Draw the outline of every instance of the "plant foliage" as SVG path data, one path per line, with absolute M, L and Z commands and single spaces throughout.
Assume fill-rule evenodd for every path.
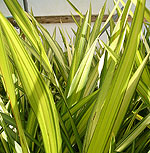
M 101 24 L 105 13 L 106 1 L 100 11 L 94 25 L 91 24 L 91 20 L 92 10 L 91 6 L 84 16 L 73 4 L 70 0 L 66 0 L 78 14 L 81 17 L 79 22 L 72 16 L 77 26 L 77 31 L 73 30 L 74 34 L 73 38 L 61 28 L 59 28 L 60 33 L 64 46 L 64 50 L 56 39 L 56 28 L 52 36 L 41 24 L 39 24 L 34 17 L 33 12 L 29 13 L 24 12 L 17 0 L 3 0 L 11 13 L 20 29 L 16 30 L 0 11 L 0 117 L 0 152 L 13 153 L 28 153 L 32 152 L 37 153 L 73 153 L 77 152 L 84 153 L 112 153 L 119 152 L 136 153 L 147 152 L 150 148 L 149 138 L 150 138 L 150 71 L 149 61 L 150 49 L 150 12 L 145 5 L 145 0 L 127 0 L 126 4 L 123 0 L 114 1 L 114 7 L 105 23 Z M 114 21 L 114 13 L 117 12 L 118 20 Z M 105 34 L 108 40 L 104 41 L 101 38 Z M 132 19 L 131 23 L 128 22 L 129 15 Z M 135 9 L 133 10 L 133 4 Z

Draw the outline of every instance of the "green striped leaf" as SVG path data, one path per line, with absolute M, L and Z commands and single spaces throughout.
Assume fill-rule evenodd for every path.
M 89 143 L 85 143 L 84 150 L 83 152 L 87 152 L 90 153 L 94 151 L 95 152 L 107 152 L 112 130 L 112 128 L 115 122 L 121 103 L 122 100 L 126 90 L 131 73 L 132 68 L 134 63 L 134 60 L 139 42 L 139 38 L 142 26 L 143 19 L 144 15 L 145 2 L 144 0 L 140 0 L 137 4 L 130 32 L 123 55 L 116 71 L 108 91 L 105 99 L 99 99 L 98 98 L 99 102 L 103 103 L 102 107 L 99 108 L 100 115 L 97 122 L 92 122 L 96 125 L 95 129 L 92 129 L 94 132 L 92 136 L 90 135 L 84 138 L 89 141 L 87 142 Z M 95 112 L 94 116 L 96 116 L 97 112 Z M 95 117 L 90 120 L 91 121 L 92 119 L 95 120 Z M 90 134 L 90 131 L 86 131 L 89 132 Z M 128 3 L 130 2 L 129 0 Z M 103 90 L 106 92 L 104 89 Z
M 1 26 L 0 28 L 0 54 L 1 58 L 0 63 L 0 68 L 2 73 L 6 88 L 11 104 L 12 109 L 16 120 L 18 130 L 20 137 L 20 141 L 22 148 L 24 152 L 30 152 L 28 146 L 24 133 L 22 127 L 20 116 L 17 104 L 17 100 L 15 94 L 15 88 L 13 83 L 11 71 L 9 65 L 10 64 L 8 59 L 4 44 L 3 40 L 4 38 L 3 39 L 4 35 L 3 37 Z M 2 21 L 0 18 L 0 22 L 2 26 Z
M 0 19 L 2 28 L 9 45 L 15 64 L 18 73 L 23 87 L 28 98 L 31 106 L 33 110 L 37 117 L 42 133 L 46 153 L 56 153 L 61 151 L 61 139 L 59 125 L 57 113 L 54 102 L 53 97 L 51 93 L 36 67 L 31 58 L 28 54 L 23 45 L 16 31 L 12 26 L 5 18 L 1 13 L 0 15 Z

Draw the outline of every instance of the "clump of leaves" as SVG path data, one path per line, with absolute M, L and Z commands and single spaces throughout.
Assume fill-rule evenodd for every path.
M 63 50 L 56 40 L 56 30 L 54 30 L 52 37 L 42 25 L 37 22 L 32 13 L 28 14 L 24 12 L 16 0 L 12 1 L 4 0 L 4 1 L 22 32 L 20 35 L 7 19 L 0 12 L 0 70 L 1 74 L 0 87 L 1 92 L 0 103 L 0 141 L 0 147 L 3 152 L 28 152 L 65 153 L 69 152 L 73 153 L 78 152 L 88 153 L 123 152 L 121 151 L 139 153 L 145 151 L 149 146 L 149 125 L 150 121 L 149 110 L 150 99 L 149 92 L 150 77 L 149 72 L 149 56 L 150 52 L 149 43 L 149 39 L 150 29 L 149 25 L 150 19 L 150 12 L 145 5 L 145 0 L 128 0 L 125 4 L 123 0 L 114 1 L 114 8 L 102 27 L 102 22 L 105 11 L 106 4 L 105 2 L 93 26 L 91 26 L 91 16 L 92 12 L 91 5 L 85 16 L 68 0 L 67 0 L 80 17 L 79 22 L 72 16 L 77 26 L 77 31 L 73 30 L 74 34 L 73 39 L 60 28 L 59 29 L 65 47 Z M 101 35 L 107 31 L 108 37 L 107 42 L 101 41 Z M 114 23 L 113 16 L 117 10 L 118 20 Z M 128 22 L 129 14 L 132 18 L 131 27 Z M 131 8 L 134 4 L 135 9 L 133 14 Z M 144 34 L 142 31 L 143 27 L 145 30 Z M 110 31 L 107 30 L 110 26 Z

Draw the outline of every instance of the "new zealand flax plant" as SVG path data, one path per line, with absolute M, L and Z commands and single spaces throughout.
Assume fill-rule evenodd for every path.
M 64 50 L 56 40 L 56 28 L 51 36 L 44 27 L 36 21 L 32 12 L 29 14 L 23 11 L 17 0 L 3 0 L 21 30 L 18 32 L 4 16 L 0 11 L 0 114 L 0 153 L 77 153 L 113 153 L 118 152 L 135 153 L 148 152 L 150 145 L 149 141 L 150 135 L 150 62 L 149 58 L 150 50 L 150 12 L 145 5 L 145 0 L 127 0 L 126 4 L 123 0 L 114 1 L 114 7 L 105 23 L 101 24 L 105 12 L 106 4 L 105 2 L 93 26 L 91 26 L 91 16 L 92 12 L 91 5 L 85 16 L 68 0 L 67 1 L 78 14 L 81 17 L 79 22 L 72 16 L 77 27 L 77 31 L 73 30 L 74 34 L 73 38 L 61 28 L 59 29 L 64 45 Z M 107 35 L 107 41 L 103 42 L 100 36 L 105 32 Z M 117 22 L 113 20 L 113 15 L 117 12 L 118 16 Z M 133 19 L 130 24 L 128 21 L 128 15 Z M 132 4 L 134 6 L 135 10 L 131 9 Z

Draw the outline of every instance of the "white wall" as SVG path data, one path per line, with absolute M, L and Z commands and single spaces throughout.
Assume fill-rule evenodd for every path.
M 71 12 L 74 14 L 76 14 L 66 0 L 28 0 L 29 8 L 30 11 L 32 7 L 35 16 L 39 16 L 54 15 L 70 15 L 70 11 Z M 92 7 L 92 13 L 97 15 L 100 9 L 103 5 L 105 1 L 106 0 L 71 0 L 72 4 L 73 3 L 84 15 L 85 13 L 89 7 L 91 1 Z M 69 31 L 67 32 L 71 35 L 73 35 L 71 28 L 76 29 L 76 28 L 75 24 L 71 23 L 64 23 L 66 24 L 62 24 L 63 29 Z M 4 4 L 3 0 L 0 0 L 0 11 L 6 16 L 10 16 L 10 14 Z M 55 27 L 62 26 L 59 24 L 44 24 L 44 27 L 52 34 Z M 106 13 L 107 13 L 109 7 L 109 10 L 112 10 L 113 6 L 113 0 L 107 0 L 107 4 Z M 63 42 L 62 41 L 57 28 L 57 39 L 59 42 Z M 146 0 L 146 5 L 150 10 L 150 0 Z M 18 0 L 22 7 L 23 7 L 23 5 L 22 0 Z M 106 38 L 104 35 L 103 37 L 104 41 Z M 123 1 L 128 1 L 126 0 L 125 0 Z
M 76 14 L 73 10 L 69 4 L 66 0 L 28 0 L 29 7 L 29 11 L 32 8 L 35 15 L 38 16 L 45 15 L 43 16 L 50 15 L 70 15 L 70 11 L 71 12 L 74 14 Z M 93 10 L 93 14 L 97 14 L 102 6 L 103 6 L 104 2 L 103 0 L 71 0 L 72 4 L 73 3 L 84 15 L 85 13 L 89 7 L 91 1 L 92 6 Z M 3 0 L 0 0 L 0 10 L 5 16 L 9 16 L 10 15 L 4 4 Z M 109 3 L 107 3 L 107 7 L 111 9 L 113 5 L 113 0 L 109 0 Z M 22 6 L 23 6 L 22 0 L 18 0 Z
M 31 5 L 35 14 L 36 15 L 67 15 L 71 12 L 74 14 L 76 14 L 73 10 L 69 4 L 66 0 L 47 0 L 39 1 L 39 2 L 35 4 L 35 0 L 30 0 L 29 5 L 30 3 L 29 8 L 31 8 Z M 91 1 L 92 6 L 93 10 L 92 9 L 93 14 L 97 14 L 102 6 L 103 6 L 104 2 L 104 0 L 72 0 L 71 1 L 84 15 L 90 5 L 90 1 Z M 112 0 L 109 0 L 109 2 L 107 6 L 109 6 L 109 8 L 112 8 L 113 2 Z M 44 12 L 43 10 L 44 7 Z
M 29 2 L 29 8 L 33 7 L 32 8 L 35 14 L 36 15 L 68 15 L 71 11 L 74 14 L 76 14 L 66 0 L 43 0 L 36 3 L 35 4 L 35 0 L 28 0 Z M 69 0 L 84 14 L 85 14 L 90 5 L 90 1 L 92 5 L 92 13 L 94 14 L 98 14 L 99 11 L 102 7 L 105 1 L 106 0 Z M 113 0 L 107 0 L 106 13 L 108 12 L 108 8 L 110 10 L 112 10 L 113 6 Z M 150 10 L 150 0 L 146 0 L 146 5 Z M 128 0 L 124 0 L 125 2 Z M 43 9 L 44 7 L 44 11 Z
M 49 15 L 70 15 L 70 11 L 71 12 L 74 14 L 76 14 L 66 0 L 28 0 L 29 8 L 29 10 L 33 9 L 34 14 L 37 16 L 44 15 L 44 16 Z M 89 6 L 91 1 L 92 6 L 92 10 L 93 14 L 97 14 L 98 13 L 100 9 L 103 5 L 105 1 L 106 0 L 71 0 L 71 1 L 84 15 Z M 0 0 L 0 10 L 5 16 L 9 16 L 10 14 L 5 5 L 3 1 L 4 0 Z M 107 5 L 106 12 L 108 9 L 112 10 L 113 6 L 113 0 L 107 0 Z M 150 0 L 146 0 L 146 5 L 150 10 Z M 22 7 L 23 5 L 23 0 L 18 0 L 21 5 Z M 128 0 L 123 0 L 126 1 Z

